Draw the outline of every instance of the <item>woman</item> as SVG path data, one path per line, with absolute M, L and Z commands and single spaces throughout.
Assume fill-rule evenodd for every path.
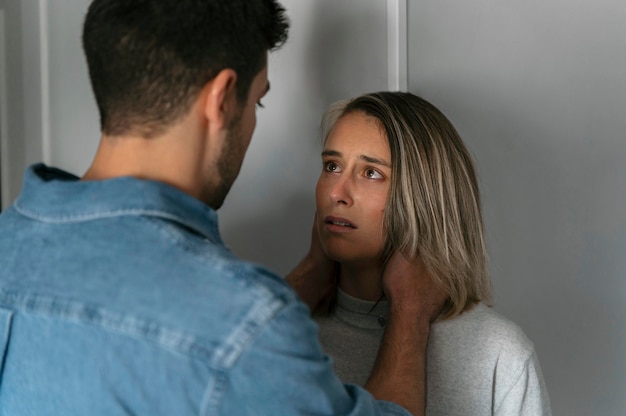
M 386 262 L 395 251 L 416 262 L 422 262 L 431 278 L 447 295 L 446 305 L 431 329 L 427 355 L 427 376 L 426 415 L 550 415 L 549 401 L 533 345 L 518 327 L 489 308 L 490 292 L 478 183 L 470 155 L 450 121 L 435 106 L 410 93 L 380 92 L 361 96 L 332 106 L 323 119 L 322 171 L 316 187 L 316 230 L 325 254 L 339 264 L 336 298 L 330 312 L 316 318 L 320 326 L 320 340 L 327 353 L 333 358 L 338 375 L 347 383 L 365 384 L 386 326 L 389 307 L 384 295 L 381 274 Z

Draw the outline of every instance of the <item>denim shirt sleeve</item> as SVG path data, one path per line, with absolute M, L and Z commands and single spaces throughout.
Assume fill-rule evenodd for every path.
M 393 415 L 411 416 L 402 407 L 390 402 L 376 401 L 366 390 L 354 385 L 343 385 L 334 372 L 331 359 L 324 353 L 318 341 L 318 326 L 310 319 L 308 309 L 300 302 L 289 304 L 269 322 L 267 326 L 249 346 L 230 370 L 227 376 L 220 414 L 231 415 Z

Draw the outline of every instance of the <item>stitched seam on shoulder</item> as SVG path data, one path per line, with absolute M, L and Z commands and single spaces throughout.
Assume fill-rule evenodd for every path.
M 511 391 L 517 384 L 524 373 L 525 369 L 527 369 L 530 361 L 533 357 L 535 353 L 533 347 L 530 352 L 529 356 L 525 360 L 518 373 L 514 378 L 515 381 L 511 384 L 506 392 L 502 397 L 502 399 L 495 410 L 496 415 L 499 412 L 500 408 L 506 400 Z
M 225 372 L 221 370 L 217 370 L 215 373 L 215 377 L 212 378 L 210 383 L 206 388 L 200 408 L 200 415 L 211 415 L 218 414 L 218 410 L 221 404 L 221 400 L 225 394 L 227 381 L 227 376 Z
M 20 294 L 19 292 L 0 290 L 0 305 L 16 308 L 19 314 L 20 311 L 41 316 L 59 318 L 69 322 L 99 326 L 107 330 L 145 341 L 151 342 L 160 346 L 165 349 L 185 355 L 209 361 L 212 354 L 212 350 L 205 345 L 192 335 L 165 327 L 157 322 L 142 318 L 113 312 L 100 307 L 67 300 L 62 300 L 45 296 Z
M 53 218 L 35 213 L 21 207 L 16 203 L 14 206 L 17 212 L 24 216 L 41 222 L 54 224 L 57 223 L 80 222 L 123 216 L 150 216 L 163 218 L 172 220 L 178 222 L 182 222 L 178 216 L 159 210 L 139 209 L 122 209 L 110 211 L 106 211 L 87 214 L 73 215 L 67 215 L 57 216 Z
M 287 303 L 284 299 L 273 297 L 268 290 L 264 290 L 266 296 L 263 296 L 264 301 L 258 302 L 250 308 L 247 314 L 242 320 L 242 324 L 237 326 L 224 343 L 224 347 L 216 349 L 212 365 L 218 368 L 227 369 L 231 368 L 249 344 L 260 334 L 267 324 Z

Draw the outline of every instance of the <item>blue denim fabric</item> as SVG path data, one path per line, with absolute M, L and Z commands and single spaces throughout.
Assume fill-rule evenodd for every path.
M 365 391 L 355 386 L 343 386 L 334 374 L 331 362 L 317 342 L 317 326 L 309 317 L 308 309 L 282 279 L 264 269 L 236 258 L 224 245 L 218 232 L 216 212 L 189 196 L 163 183 L 127 178 L 86 182 L 59 170 L 36 164 L 26 172 L 24 189 L 15 204 L 0 215 L 0 415 L 82 415 L 322 415 L 409 414 L 392 403 L 376 401 Z

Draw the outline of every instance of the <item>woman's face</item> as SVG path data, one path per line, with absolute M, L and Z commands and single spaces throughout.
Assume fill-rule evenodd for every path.
M 331 131 L 326 141 L 322 155 L 323 168 L 316 189 L 317 227 L 322 245 L 327 255 L 332 259 L 341 263 L 349 262 L 378 261 L 382 252 L 385 239 L 383 225 L 383 216 L 391 179 L 391 155 L 386 135 L 377 120 L 360 112 L 352 112 L 341 117 Z

